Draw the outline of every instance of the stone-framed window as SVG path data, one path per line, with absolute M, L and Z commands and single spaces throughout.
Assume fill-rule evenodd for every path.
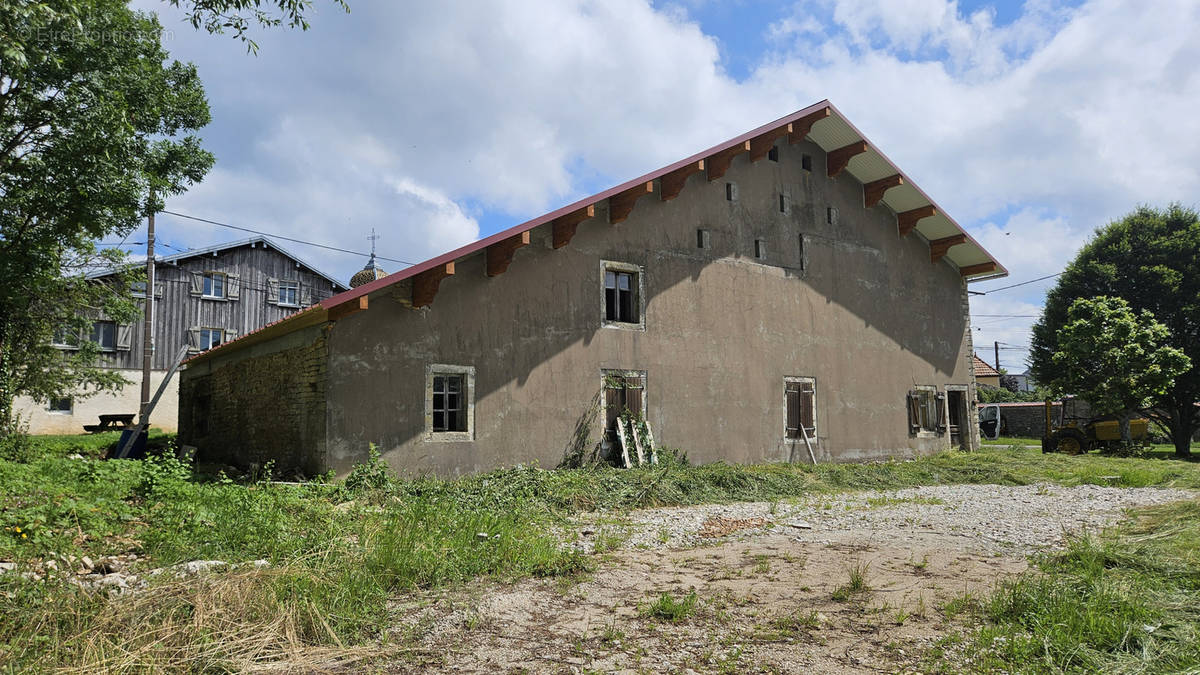
M 789 440 L 803 439 L 806 434 L 810 440 L 815 440 L 817 433 L 817 422 L 815 398 L 816 391 L 815 384 L 815 378 L 800 376 L 785 376 L 784 380 L 785 433 L 785 438 Z
M 621 414 L 627 410 L 638 419 L 645 419 L 647 411 L 645 394 L 647 377 L 646 371 L 604 369 L 602 373 L 602 386 L 604 394 L 605 438 L 614 442 L 617 437 L 617 424 Z
M 425 403 L 425 420 L 426 440 L 439 441 L 475 441 L 475 367 L 441 364 L 430 364 L 426 370 Z
M 604 326 L 641 330 L 645 330 L 644 300 L 645 277 L 643 269 L 639 265 L 609 261 L 601 261 L 602 321 Z
M 907 395 L 907 407 L 909 431 L 910 435 L 940 435 L 946 432 L 946 417 L 945 394 L 938 392 L 936 386 L 930 385 L 916 385 Z

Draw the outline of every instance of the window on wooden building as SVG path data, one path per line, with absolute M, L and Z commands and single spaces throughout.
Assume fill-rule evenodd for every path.
M 635 265 L 607 261 L 602 263 L 603 289 L 603 312 L 604 324 L 629 327 L 638 327 L 643 325 L 642 269 Z
M 432 440 L 474 440 L 474 367 L 436 364 L 429 366 L 427 373 L 426 397 L 427 429 L 428 438 Z
M 206 350 L 219 345 L 223 342 L 224 330 L 217 328 L 201 328 L 199 345 L 201 350 Z
M 102 320 L 94 322 L 89 336 L 89 340 L 99 345 L 101 350 L 106 351 L 111 351 L 116 349 L 117 345 L 117 324 L 113 321 Z
M 288 306 L 298 306 L 299 302 L 299 282 L 295 281 L 278 281 L 278 304 Z
M 815 379 L 807 377 L 787 377 L 785 381 L 785 396 L 786 420 L 785 437 L 791 439 L 803 439 L 806 434 L 810 440 L 816 437 Z
M 222 299 L 226 297 L 226 274 L 218 272 L 208 272 L 203 275 L 203 285 L 202 296 L 208 298 L 215 298 Z
M 916 435 L 923 432 L 944 433 L 946 429 L 945 422 L 945 394 L 937 392 L 936 387 L 930 386 L 919 386 L 909 392 L 907 398 L 907 407 L 909 428 L 910 434 Z

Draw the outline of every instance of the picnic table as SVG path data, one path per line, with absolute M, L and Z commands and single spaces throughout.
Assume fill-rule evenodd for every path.
M 91 433 L 98 433 L 109 431 L 123 430 L 132 426 L 135 414 L 99 414 L 100 424 L 90 425 L 84 425 L 84 431 Z

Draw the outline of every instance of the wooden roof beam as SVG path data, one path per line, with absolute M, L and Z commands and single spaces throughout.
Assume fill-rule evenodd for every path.
M 497 276 L 505 272 L 511 263 L 514 254 L 517 249 L 529 245 L 531 236 L 528 230 L 519 234 L 488 246 L 486 250 L 486 274 L 490 277 Z
M 946 256 L 950 248 L 957 245 L 965 243 L 967 239 L 965 233 L 960 233 L 951 236 L 937 239 L 930 241 L 931 262 L 936 263 Z
M 789 133 L 792 125 L 789 124 L 767 132 L 755 138 L 750 140 L 750 158 L 751 162 L 756 162 L 766 158 L 769 152 L 774 145 L 777 139 Z
M 688 177 L 693 174 L 699 172 L 703 172 L 705 168 L 705 160 L 699 160 L 690 163 L 663 176 L 660 180 L 660 189 L 662 201 L 668 201 L 673 199 L 679 195 L 683 188 Z
M 414 309 L 431 305 L 438 291 L 441 281 L 448 276 L 455 275 L 455 263 L 452 261 L 435 267 L 418 274 L 413 278 L 412 305 Z
M 355 313 L 368 309 L 368 296 L 364 295 L 343 304 L 334 307 L 328 311 L 328 321 L 336 321 Z
M 615 195 L 609 198 L 609 224 L 617 224 L 627 219 L 638 199 L 653 192 L 653 181 L 649 181 Z
M 705 159 L 707 170 L 707 177 L 709 181 L 717 180 L 725 175 L 729 168 L 734 157 L 744 152 L 749 152 L 751 148 L 751 141 L 745 141 L 720 151 L 713 155 Z
M 826 107 L 805 116 L 789 125 L 788 135 L 789 143 L 794 144 L 803 141 L 811 131 L 814 124 L 819 121 L 828 118 L 831 113 L 830 108 Z
M 900 237 L 906 236 L 913 230 L 921 219 L 932 216 L 936 214 L 936 209 L 931 204 L 897 214 L 898 226 Z
M 580 223 L 595 216 L 595 205 L 590 205 L 555 219 L 552 223 L 552 232 L 553 248 L 558 249 L 567 246 L 575 234 L 577 227 Z
M 964 277 L 996 271 L 997 265 L 993 260 L 988 262 L 962 267 L 960 269 L 960 275 Z
M 832 178 L 838 175 L 848 164 L 851 158 L 859 154 L 866 152 L 868 145 L 865 141 L 858 141 L 828 152 L 827 157 L 827 175 Z
M 887 190 L 893 187 L 897 187 L 904 184 L 903 177 L 899 174 L 892 175 L 863 185 L 864 195 L 864 207 L 869 208 L 873 207 L 881 202 Z

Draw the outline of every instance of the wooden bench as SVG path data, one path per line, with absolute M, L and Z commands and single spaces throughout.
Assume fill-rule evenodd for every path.
M 132 426 L 135 414 L 99 414 L 100 424 L 92 425 L 84 425 L 84 430 L 89 433 L 97 433 L 122 430 Z

